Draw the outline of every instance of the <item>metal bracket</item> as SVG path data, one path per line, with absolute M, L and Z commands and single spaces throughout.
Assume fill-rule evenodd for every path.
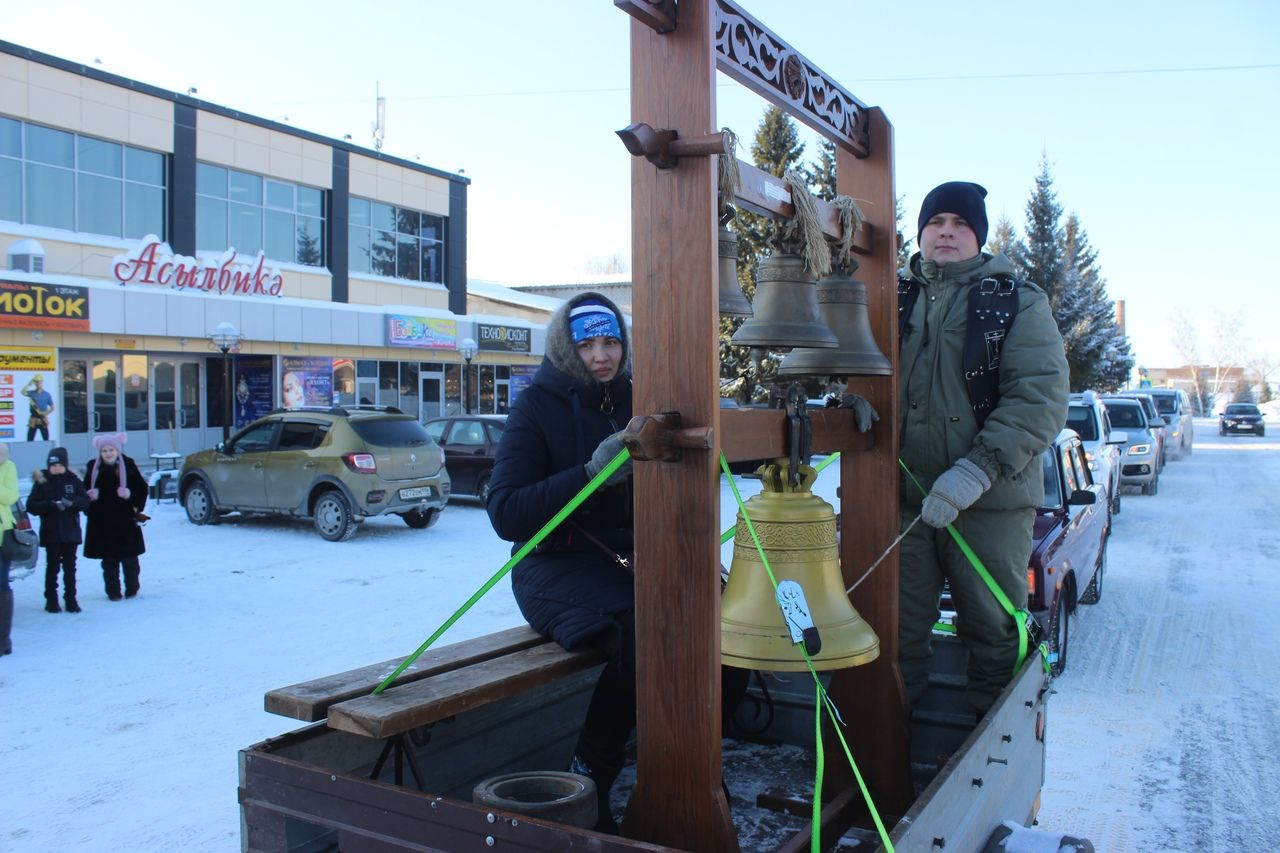
M 788 431 L 789 464 L 788 478 L 790 485 L 794 487 L 799 484 L 799 470 L 801 465 L 809 465 L 811 457 L 812 424 L 807 412 L 807 400 L 803 387 L 798 383 L 792 383 L 788 389 L 785 406 Z

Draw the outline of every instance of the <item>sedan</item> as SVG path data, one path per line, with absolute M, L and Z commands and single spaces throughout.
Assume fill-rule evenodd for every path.
M 1051 669 L 1056 676 L 1066 668 L 1069 637 L 1069 617 L 1075 612 L 1077 604 L 1095 605 L 1101 598 L 1106 561 L 1106 546 L 1110 528 L 1110 518 L 1106 510 L 1107 492 L 1103 485 L 1095 483 L 1079 436 L 1072 429 L 1062 431 L 1042 456 L 1045 496 L 1034 521 L 1032 551 L 1028 567 L 1028 608 L 1046 627 Z
M 1260 436 L 1265 436 L 1265 425 L 1263 417 L 1258 406 L 1248 403 L 1233 403 L 1228 405 L 1219 418 L 1219 435 L 1225 435 L 1235 433 L 1250 433 Z
M 425 427 L 427 432 L 443 450 L 454 494 L 479 498 L 483 503 L 488 497 L 490 475 L 494 465 L 495 454 L 505 426 L 507 415 L 454 415 L 426 421 Z

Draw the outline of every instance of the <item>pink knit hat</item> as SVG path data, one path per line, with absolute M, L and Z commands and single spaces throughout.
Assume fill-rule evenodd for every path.
M 94 464 L 89 486 L 90 500 L 97 500 L 98 492 L 96 488 L 96 482 L 100 468 L 101 450 L 104 446 L 111 446 L 115 448 L 120 458 L 117 464 L 121 466 L 121 476 L 117 477 L 120 484 L 117 490 L 121 498 L 127 499 L 128 491 L 124 484 L 123 467 L 123 446 L 127 440 L 127 433 L 122 433 L 97 435 L 92 440 L 93 447 L 100 452 Z

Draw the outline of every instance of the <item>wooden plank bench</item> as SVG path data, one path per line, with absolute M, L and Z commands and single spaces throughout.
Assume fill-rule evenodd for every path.
M 402 762 L 406 761 L 420 789 L 424 780 L 404 736 L 413 730 L 553 682 L 603 663 L 603 653 L 593 649 L 571 653 L 524 625 L 426 651 L 384 691 L 376 696 L 371 692 L 404 661 L 402 657 L 267 692 L 264 701 L 266 711 L 310 722 L 327 719 L 327 727 L 386 742 L 370 777 L 377 779 L 387 759 L 394 754 L 396 784 L 403 784 Z

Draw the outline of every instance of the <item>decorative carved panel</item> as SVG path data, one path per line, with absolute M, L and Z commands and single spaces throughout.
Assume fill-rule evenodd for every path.
M 817 131 L 861 157 L 869 155 L 868 116 L 864 105 L 831 78 L 747 13 L 726 0 L 716 0 L 716 27 L 714 40 L 717 68 L 764 97 L 782 107 Z

